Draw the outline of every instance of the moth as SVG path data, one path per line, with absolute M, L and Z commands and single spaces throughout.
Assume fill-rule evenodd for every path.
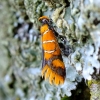
M 64 83 L 66 74 L 65 66 L 62 58 L 60 47 L 59 45 L 55 34 L 56 34 L 56 32 L 51 24 L 49 17 L 45 16 L 43 16 L 39 18 L 39 20 L 42 24 L 40 28 L 41 37 L 42 39 L 41 38 L 42 42 L 42 47 L 43 57 L 42 61 L 43 59 L 42 66 L 42 77 L 46 78 L 44 79 L 49 79 L 50 84 L 59 85 Z

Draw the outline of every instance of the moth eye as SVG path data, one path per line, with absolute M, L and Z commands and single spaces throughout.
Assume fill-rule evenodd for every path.
M 48 20 L 46 19 L 42 19 L 42 23 L 47 24 L 48 22 Z

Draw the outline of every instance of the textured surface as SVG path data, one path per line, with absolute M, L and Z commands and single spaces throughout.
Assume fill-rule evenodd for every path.
M 0 100 L 55 100 L 59 100 L 66 95 L 71 96 L 73 100 L 75 99 L 75 95 L 82 94 L 82 86 L 75 92 L 73 97 L 71 90 L 75 90 L 83 78 L 86 80 L 96 80 L 100 81 L 100 75 L 99 71 L 100 67 L 100 5 L 99 7 L 100 1 L 98 0 L 72 0 L 66 1 L 62 0 L 62 2 L 56 2 L 56 0 L 19 0 L 13 1 L 15 0 L 4 0 L 0 2 Z M 53 24 L 60 35 L 63 35 L 68 42 L 68 45 L 72 46 L 73 52 L 67 57 L 63 56 L 66 69 L 66 77 L 64 85 L 57 87 L 49 84 L 48 81 L 44 81 L 41 77 L 41 57 L 42 53 L 40 40 L 39 29 L 40 23 L 38 22 L 38 18 L 43 15 L 49 16 L 53 20 Z M 91 95 L 95 95 L 92 92 L 97 90 L 99 94 L 100 90 L 93 87 L 99 87 L 99 82 L 95 82 L 95 85 L 92 81 L 90 91 L 91 96 L 91 100 L 93 100 L 92 97 L 95 98 Z M 80 100 L 90 100 L 82 97 L 84 96 L 80 96 Z M 85 96 L 88 95 L 86 91 Z M 98 95 L 95 96 L 98 98 Z M 67 44 L 64 45 L 67 46 Z

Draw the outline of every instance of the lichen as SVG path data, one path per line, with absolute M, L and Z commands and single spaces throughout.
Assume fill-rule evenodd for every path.
M 100 67 L 100 14 L 100 9 L 99 5 L 100 1 L 98 0 L 92 1 L 94 0 L 65 0 L 59 1 L 53 0 L 24 0 L 18 1 L 20 0 L 13 1 L 15 0 L 11 0 L 5 1 L 5 0 L 1 2 L 0 9 L 1 14 L 0 17 L 0 28 L 1 26 L 0 33 L 0 50 L 1 48 L 0 55 L 1 55 L 0 62 L 0 99 L 3 100 L 19 99 L 20 100 L 61 100 L 66 95 L 73 98 L 72 90 L 76 90 L 80 82 L 82 82 L 82 77 L 86 81 L 90 82 L 89 86 L 91 95 L 91 100 L 94 99 L 93 95 L 97 98 L 99 98 L 100 90 L 99 91 L 100 77 L 99 73 Z M 43 15 L 49 16 L 51 20 L 52 18 L 53 25 L 56 31 L 65 38 L 68 44 L 64 44 L 66 48 L 65 51 L 66 53 L 68 48 L 67 45 L 72 47 L 70 53 L 66 56 L 63 55 L 63 59 L 65 64 L 66 70 L 66 77 L 65 82 L 62 86 L 58 86 L 50 85 L 48 81 L 44 81 L 41 77 L 41 70 L 42 52 L 40 40 L 39 29 L 39 25 L 38 18 Z M 79 92 L 76 94 L 80 94 Z M 97 95 L 93 94 L 97 93 Z
M 100 98 L 100 94 L 99 96 L 100 92 L 100 81 L 98 80 L 92 80 L 92 83 L 90 87 L 91 100 L 96 100 L 94 99 L 99 100 Z

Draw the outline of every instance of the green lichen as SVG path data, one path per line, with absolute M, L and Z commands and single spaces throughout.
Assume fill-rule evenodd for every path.
M 43 2 L 40 0 L 24 0 L 24 2 L 27 14 L 29 16 L 30 20 L 30 21 L 34 23 L 34 28 L 38 28 L 38 19 L 42 14 L 43 12 L 47 10 L 47 8 L 44 3 L 45 2 Z
M 90 93 L 91 95 L 90 100 L 99 100 L 100 98 L 100 80 L 92 80 L 92 83 L 90 87 Z

